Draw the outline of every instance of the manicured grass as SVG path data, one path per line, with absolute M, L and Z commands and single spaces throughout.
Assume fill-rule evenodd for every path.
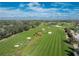
M 61 56 L 66 55 L 65 50 L 66 49 L 68 49 L 67 46 L 64 41 L 66 39 L 65 34 L 63 28 L 58 27 L 60 28 L 58 28 L 54 26 L 55 27 L 49 27 L 48 29 L 48 26 L 46 26 L 42 24 L 42 25 L 39 26 L 39 27 L 32 29 L 31 29 L 28 31 L 27 31 L 17 34 L 12 37 L 12 36 L 8 38 L 5 38 L 4 41 L 0 41 L 0 55 L 22 55 L 35 56 L 33 55 L 38 56 Z M 40 32 L 43 34 L 41 35 L 36 35 L 38 34 L 34 35 L 36 33 Z M 17 44 L 21 46 L 17 47 L 17 48 L 13 46 Z M 31 37 L 32 39 L 31 40 L 27 40 L 27 37 Z M 40 30 L 43 28 L 45 28 L 45 31 Z M 51 30 L 52 34 L 48 34 L 48 32 L 50 32 Z M 20 43 L 24 44 L 22 45 L 20 45 Z
M 27 46 L 28 42 L 27 37 L 33 37 L 33 34 L 38 31 L 39 31 L 39 27 L 36 28 L 28 30 L 30 31 L 25 31 L 21 33 L 15 35 L 4 39 L 0 41 L 0 55 L 17 55 L 18 51 L 20 52 L 20 51 L 23 47 Z M 21 46 L 17 48 L 14 47 L 14 45 L 18 44 Z M 23 45 L 20 45 L 21 42 Z
M 23 51 L 25 51 L 21 54 L 26 55 L 30 55 L 33 56 L 31 55 L 44 56 L 61 56 L 66 55 L 65 52 L 65 48 L 68 46 L 66 45 L 65 44 L 64 40 L 66 39 L 64 31 L 62 28 L 55 28 L 57 27 L 50 28 L 52 27 L 48 28 L 50 29 L 46 28 L 48 30 L 44 32 L 42 37 L 37 44 L 33 46 L 34 45 L 30 46 L 29 44 L 29 47 L 25 47 Z M 52 34 L 50 35 L 46 32 L 51 31 L 52 31 Z M 27 48 L 31 47 L 30 48 L 30 49 Z M 64 46 L 65 46 L 66 47 L 64 47 Z M 29 52 L 28 53 L 28 51 L 29 51 Z

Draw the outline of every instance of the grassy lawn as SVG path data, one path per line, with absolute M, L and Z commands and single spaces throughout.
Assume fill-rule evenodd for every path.
M 66 55 L 65 50 L 67 49 L 68 50 L 67 46 L 64 41 L 66 39 L 65 34 L 63 28 L 60 27 L 50 26 L 49 27 L 42 24 L 42 25 L 39 26 L 39 27 L 32 29 L 28 30 L 30 31 L 25 31 L 21 33 L 14 35 L 8 38 L 6 38 L 2 41 L 0 41 L 0 55 L 23 55 L 34 56 L 32 55 L 39 56 L 61 56 Z M 38 35 L 34 33 L 39 33 L 37 32 L 41 32 L 41 35 Z M 27 37 L 31 37 L 33 39 L 29 40 L 27 39 Z M 15 47 L 13 46 L 17 44 L 21 46 L 17 47 Z M 52 32 L 52 34 L 48 34 L 48 32 Z M 43 31 L 42 28 L 46 29 Z

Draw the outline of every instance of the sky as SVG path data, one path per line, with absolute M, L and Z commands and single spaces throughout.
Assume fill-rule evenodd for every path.
M 42 20 L 79 20 L 79 2 L 0 2 L 0 19 L 11 19 L 9 18 L 14 19 L 23 19 L 23 18 L 27 20 L 27 19 L 31 20 L 35 20 L 33 19 L 37 20 L 41 19 Z

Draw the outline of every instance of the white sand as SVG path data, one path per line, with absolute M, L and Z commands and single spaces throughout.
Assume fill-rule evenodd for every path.
M 63 26 L 56 25 L 56 27 L 61 27 Z
M 31 38 L 32 37 L 28 37 L 26 38 L 30 40 Z
M 21 45 L 14 45 L 14 47 L 19 47 Z
M 48 32 L 48 34 L 52 34 L 52 32 Z

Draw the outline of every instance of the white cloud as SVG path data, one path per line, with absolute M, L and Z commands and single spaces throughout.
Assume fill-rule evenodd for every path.
M 37 2 L 32 2 L 26 5 L 30 6 L 28 7 L 35 7 L 42 6 Z
M 33 11 L 40 12 L 46 12 L 53 11 L 57 11 L 59 9 L 57 8 L 45 8 L 41 7 L 45 5 L 42 4 L 42 5 L 36 2 L 33 2 L 28 4 L 27 3 L 28 7 L 27 6 L 26 10 L 29 9 Z
M 78 13 L 76 13 L 77 11 L 74 12 L 73 10 L 73 13 L 60 13 L 60 12 L 55 12 L 54 10 L 53 12 L 45 12 L 45 11 L 48 11 L 48 10 L 53 10 L 53 9 L 43 9 L 44 12 L 40 12 L 39 10 L 38 12 L 30 12 L 30 11 L 26 12 L 20 10 L 20 9 L 16 9 L 16 10 L 6 10 L 6 9 L 0 9 L 0 17 L 17 17 L 18 18 L 18 17 L 28 17 L 33 19 L 33 18 L 40 18 L 40 19 L 43 18 L 43 19 L 62 19 L 65 18 L 65 19 L 72 18 L 73 19 L 73 17 L 74 17 L 74 19 L 77 19 L 78 18 L 78 15 L 77 15 Z M 74 15 L 74 16 L 73 15 Z M 72 17 L 73 16 L 73 17 Z
M 64 2 L 65 3 L 61 2 L 54 2 L 56 3 L 52 3 L 51 6 L 60 6 L 64 7 L 68 6 L 72 6 L 72 4 Z
M 18 9 L 14 10 L 1 10 L 0 8 L 0 17 L 19 17 L 24 16 L 24 12 Z
M 17 16 L 17 18 L 22 17 L 26 17 L 34 19 L 32 18 L 36 19 L 35 18 L 39 19 L 37 18 L 43 19 L 47 19 L 48 18 L 49 19 L 53 14 L 53 17 L 57 15 L 55 13 L 51 14 L 53 13 L 44 13 L 40 12 L 42 13 L 38 12 L 32 12 L 28 11 L 30 12 L 25 12 L 18 9 L 14 10 L 1 10 L 0 8 L 0 17 L 12 17 L 16 18 Z
M 29 7 L 31 8 L 27 8 L 33 11 L 40 12 L 45 12 L 56 11 L 59 9 L 55 8 L 48 8 L 36 7 Z
M 27 12 L 28 11 L 26 11 L 20 10 L 20 8 L 12 10 L 10 10 L 7 8 L 0 8 L 0 17 L 18 17 L 16 18 L 22 17 L 33 18 L 31 19 L 35 18 L 39 19 L 38 18 L 42 19 L 40 18 L 47 19 L 67 19 L 72 18 L 73 19 L 74 18 L 75 19 L 79 18 L 79 14 L 77 13 L 79 13 L 79 9 L 71 10 L 70 10 L 66 8 L 67 9 L 61 9 L 65 11 L 70 11 L 70 13 L 64 12 L 65 13 L 58 12 L 59 8 L 46 8 L 40 7 L 42 6 L 38 3 L 35 2 L 27 4 L 28 8 L 24 6 L 27 6 L 24 4 L 20 4 L 19 7 L 25 7 L 26 10 L 28 9 L 32 10 Z M 73 16 L 74 17 L 72 17 L 72 16 Z
M 39 13 L 31 12 L 26 12 L 19 10 L 21 9 L 12 10 L 0 9 L 0 17 L 45 17 L 49 14 L 47 13 L 41 13 L 37 12 Z

